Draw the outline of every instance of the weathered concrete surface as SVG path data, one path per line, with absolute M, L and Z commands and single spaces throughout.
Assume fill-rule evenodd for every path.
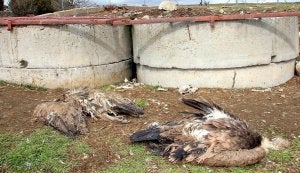
M 296 18 L 290 17 L 289 18 L 273 19 L 254 19 L 235 21 L 220 21 L 215 23 L 215 28 L 211 28 L 209 23 L 198 22 L 196 23 L 172 23 L 152 24 L 134 25 L 133 30 L 133 39 L 134 61 L 139 64 L 151 67 L 162 68 L 202 69 L 208 69 L 242 67 L 257 65 L 266 64 L 294 59 L 299 50 L 297 46 L 298 40 L 295 36 L 298 32 Z
M 0 67 L 13 68 L 17 68 L 21 67 L 28 68 L 62 68 L 77 67 L 98 66 L 117 62 L 129 59 L 132 57 L 131 52 L 131 40 L 129 26 L 92 25 L 62 25 L 60 26 L 36 26 L 14 27 L 13 31 L 9 31 L 4 27 L 0 27 Z
M 2 80 L 19 84 L 29 84 L 35 86 L 39 86 L 49 88 L 64 88 L 87 87 L 96 87 L 100 85 L 113 83 L 116 82 L 122 82 L 126 78 L 131 77 L 131 60 L 127 60 L 121 62 L 107 65 L 93 66 L 84 67 L 78 68 L 72 68 L 50 69 L 37 69 L 15 68 L 0 68 L 0 79 Z
M 298 17 L 278 17 L 276 18 L 266 19 L 261 19 L 267 23 L 271 23 L 273 27 L 272 36 L 273 40 L 272 41 L 272 62 L 279 62 L 294 59 L 298 56 L 299 52 L 299 39 L 298 34 L 299 30 L 298 21 Z
M 289 60 L 291 61 L 276 63 L 272 63 L 268 65 L 264 65 L 241 68 L 225 69 L 204 70 L 190 69 L 179 69 L 159 68 L 155 68 L 146 66 L 138 65 L 137 71 L 138 81 L 146 84 L 153 85 L 159 85 L 165 87 L 179 87 L 185 85 L 191 85 L 195 87 L 220 88 L 242 88 L 261 87 L 263 88 L 276 86 L 285 82 L 294 76 L 295 60 Z

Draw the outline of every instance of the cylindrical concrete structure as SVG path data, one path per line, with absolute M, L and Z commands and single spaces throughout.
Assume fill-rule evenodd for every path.
M 131 45 L 130 26 L 93 25 L 71 24 L 70 25 L 48 26 L 34 26 L 14 27 L 12 31 L 8 31 L 6 27 L 0 27 L 0 79 L 10 82 L 30 84 L 50 88 L 55 88 L 60 87 L 64 88 L 81 87 L 86 86 L 93 87 L 108 83 L 119 82 L 131 77 Z
M 179 87 L 183 85 L 191 84 L 198 87 L 238 88 L 259 87 L 270 87 L 278 85 L 285 82 L 294 75 L 294 60 L 298 55 L 298 17 L 277 17 L 279 18 L 237 20 L 235 21 L 222 21 L 216 22 L 214 28 L 207 23 L 202 22 L 186 23 L 169 23 L 151 24 L 133 25 L 133 40 L 134 62 L 138 64 L 137 72 L 138 80 L 144 83 L 154 85 L 160 85 L 166 87 Z

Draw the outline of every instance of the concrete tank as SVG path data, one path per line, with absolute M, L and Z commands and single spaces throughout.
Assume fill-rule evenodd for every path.
M 64 88 L 81 87 L 85 86 L 94 87 L 108 83 L 119 82 L 131 77 L 131 60 L 132 62 L 130 27 L 126 26 L 96 25 L 72 24 L 72 25 L 40 26 L 15 26 L 12 31 L 8 31 L 6 27 L 0 27 L 0 80 L 4 80 L 10 82 L 34 85 L 49 88 Z
M 279 18 L 272 18 L 254 19 L 230 21 L 220 21 L 215 23 L 215 27 L 211 27 L 208 23 L 203 22 L 187 23 L 169 23 L 151 24 L 133 25 L 133 40 L 134 62 L 138 64 L 137 71 L 138 81 L 153 85 L 160 85 L 166 87 L 179 87 L 183 85 L 191 84 L 198 87 L 223 88 L 272 87 L 283 83 L 290 79 L 294 75 L 295 63 L 295 59 L 298 55 L 298 17 L 281 17 Z

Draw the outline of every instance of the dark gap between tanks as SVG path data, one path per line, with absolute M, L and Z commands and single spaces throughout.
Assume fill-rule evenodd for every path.
M 130 43 L 129 42 L 130 46 L 132 59 L 131 63 L 132 79 L 137 79 L 137 66 L 134 61 L 134 53 L 133 49 L 134 51 L 133 44 L 133 27 L 132 25 L 130 25 L 126 27 L 129 27 L 129 31 Z

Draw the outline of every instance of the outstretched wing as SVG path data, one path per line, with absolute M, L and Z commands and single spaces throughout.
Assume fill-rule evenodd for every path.
M 198 112 L 196 113 L 192 113 L 195 115 L 201 116 L 202 119 L 210 119 L 225 118 L 229 118 L 238 119 L 238 118 L 231 114 L 227 112 L 219 106 L 213 103 L 211 103 L 204 101 L 200 101 L 192 99 L 187 99 L 183 98 L 182 101 L 185 104 L 198 110 Z

